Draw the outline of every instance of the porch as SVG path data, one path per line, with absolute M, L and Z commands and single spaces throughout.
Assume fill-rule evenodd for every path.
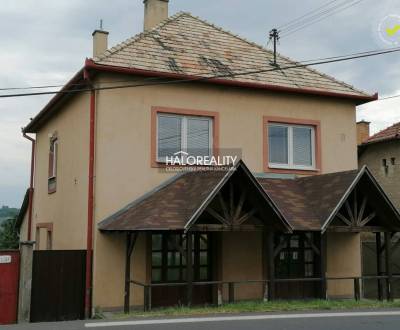
M 391 259 L 393 250 L 392 233 L 399 231 L 400 216 L 367 169 L 292 180 L 262 179 L 253 176 L 242 161 L 229 171 L 211 171 L 188 173 L 179 176 L 99 224 L 99 229 L 106 234 L 123 234 L 126 240 L 124 309 L 127 313 L 132 305 L 131 288 L 145 310 L 160 306 L 218 304 L 240 300 L 256 300 L 330 298 L 351 298 L 360 299 L 364 281 L 376 281 L 380 299 L 393 297 Z M 362 276 L 361 232 L 374 233 L 378 248 L 376 276 Z M 143 277 L 139 279 L 132 276 L 138 252 L 145 255 L 146 263 Z M 140 252 L 134 250 L 138 240 L 142 240 Z

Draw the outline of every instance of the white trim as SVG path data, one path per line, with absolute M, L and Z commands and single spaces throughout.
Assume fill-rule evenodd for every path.
M 287 128 L 288 150 L 287 156 L 288 162 L 287 164 L 281 163 L 274 163 L 270 162 L 270 155 L 268 154 L 268 168 L 283 169 L 304 170 L 308 170 L 312 171 L 316 170 L 316 141 L 315 143 L 316 135 L 316 131 L 315 126 L 311 125 L 299 125 L 295 124 L 275 123 L 268 123 L 268 129 L 271 127 L 283 127 Z M 294 164 L 293 157 L 293 127 L 306 128 L 311 130 L 311 166 L 298 165 Z M 270 146 L 269 133 L 267 137 L 268 153 L 270 152 Z
M 170 318 L 158 319 L 135 320 L 125 321 L 97 322 L 84 323 L 86 328 L 107 327 L 130 326 L 153 325 L 176 324 L 193 323 L 216 322 L 248 321 L 276 320 L 297 319 L 323 318 L 354 317 L 362 318 L 369 317 L 400 316 L 400 311 L 384 311 L 372 312 L 362 311 L 360 312 L 336 312 L 314 313 L 295 313 L 252 315 L 219 316 L 209 317 L 196 317 L 182 318 L 168 319 Z
M 203 116 L 183 115 L 171 113 L 157 113 L 156 122 L 156 162 L 166 162 L 165 158 L 159 158 L 159 135 L 158 137 L 159 130 L 159 117 L 166 117 L 179 118 L 181 121 L 181 149 L 178 151 L 188 152 L 187 141 L 188 120 L 193 119 L 207 121 L 209 126 L 209 156 L 212 156 L 214 152 L 213 147 L 213 132 L 214 118 L 207 116 Z

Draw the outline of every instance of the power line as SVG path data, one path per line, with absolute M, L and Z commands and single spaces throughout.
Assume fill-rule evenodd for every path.
M 370 51 L 341 56 L 333 57 L 325 59 L 317 59 L 312 62 L 306 61 L 284 67 L 276 67 L 268 69 L 263 69 L 252 71 L 243 72 L 205 77 L 197 77 L 185 79 L 164 80 L 146 84 L 146 83 L 131 85 L 131 84 L 115 86 L 110 86 L 87 88 L 67 90 L 39 92 L 15 94 L 8 94 L 0 95 L 0 98 L 6 98 L 30 96 L 59 94 L 64 94 L 82 92 L 87 92 L 95 90 L 107 90 L 139 87 L 159 85 L 174 84 L 193 82 L 201 82 L 213 79 L 224 78 L 229 78 L 254 74 L 270 72 L 280 70 L 287 70 L 305 67 L 346 61 L 363 58 L 398 52 L 400 51 L 400 47 L 398 47 L 376 52 Z
M 344 7 L 340 6 L 333 7 L 338 10 L 336 10 L 330 11 L 332 10 L 328 10 L 320 15 L 315 15 L 314 19 L 311 19 L 303 22 L 297 26 L 292 27 L 287 30 L 283 31 L 283 35 L 281 36 L 282 38 L 292 34 L 309 26 L 319 22 L 331 16 L 341 12 L 358 4 L 365 0 L 358 0 L 356 1 L 351 3 Z

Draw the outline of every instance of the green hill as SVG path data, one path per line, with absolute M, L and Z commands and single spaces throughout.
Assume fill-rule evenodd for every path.
M 18 208 L 11 208 L 7 206 L 2 206 L 0 209 L 0 225 L 4 220 L 18 216 L 19 210 Z

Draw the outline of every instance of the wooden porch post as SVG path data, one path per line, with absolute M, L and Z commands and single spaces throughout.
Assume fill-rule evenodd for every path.
M 377 271 L 377 275 L 380 276 L 382 275 L 382 257 L 381 259 L 382 254 L 382 250 L 381 233 L 377 231 L 376 236 L 376 253 Z M 380 301 L 383 300 L 383 287 L 381 279 L 378 279 L 377 284 L 378 294 L 378 298 Z
M 187 272 L 186 270 L 187 276 L 187 305 L 190 306 L 192 305 L 193 282 L 193 260 L 192 256 L 193 240 L 193 234 L 189 232 L 187 235 L 187 240 L 186 238 L 187 244 L 187 255 L 186 262 Z
M 131 270 L 131 258 L 134 246 L 135 246 L 136 241 L 138 233 L 127 232 L 126 249 L 126 253 L 125 274 L 125 285 L 124 306 L 124 313 L 128 314 L 130 311 L 130 292 Z
M 267 238 L 266 246 L 267 254 L 266 252 L 267 262 L 267 270 L 269 283 L 268 288 L 268 300 L 271 301 L 275 299 L 275 273 L 274 252 L 274 232 L 271 228 L 266 234 L 266 240 Z
M 384 233 L 385 241 L 385 259 L 386 269 L 387 283 L 386 288 L 387 294 L 387 298 L 388 302 L 393 300 L 392 291 L 392 267 L 391 269 L 392 263 L 392 255 L 391 238 L 391 234 L 390 232 L 386 232 Z
M 327 233 L 325 232 L 326 233 L 321 233 L 320 246 L 320 268 L 321 288 L 321 299 L 327 299 L 327 283 L 326 279 L 327 267 Z

